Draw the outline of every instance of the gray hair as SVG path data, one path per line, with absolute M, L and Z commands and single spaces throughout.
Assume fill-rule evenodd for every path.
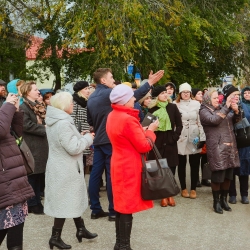
M 52 96 L 50 100 L 51 106 L 55 107 L 56 108 L 60 109 L 64 111 L 68 109 L 70 109 L 69 108 L 71 104 L 73 99 L 72 95 L 68 92 L 60 92 L 58 93 L 57 93 L 53 96 Z

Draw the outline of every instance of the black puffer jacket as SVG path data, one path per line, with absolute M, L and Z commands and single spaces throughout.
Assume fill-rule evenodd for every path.
M 0 109 L 0 209 L 15 204 L 25 201 L 34 195 L 33 190 L 28 182 L 25 168 L 23 164 L 23 160 L 19 149 L 16 143 L 15 139 L 10 133 L 10 126 L 15 131 L 18 136 L 21 136 L 23 124 L 23 112 L 16 112 L 16 109 L 14 105 L 10 103 L 5 103 Z
M 237 147 L 235 137 L 233 130 L 233 120 L 236 116 L 227 106 L 215 108 L 208 106 L 202 104 L 200 111 L 200 120 L 204 130 L 206 137 L 207 155 L 209 164 L 212 171 L 225 170 L 225 169 L 239 167 L 240 165 Z

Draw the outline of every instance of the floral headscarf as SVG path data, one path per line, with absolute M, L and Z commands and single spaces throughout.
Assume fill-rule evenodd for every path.
M 207 90 L 203 96 L 202 104 L 210 107 L 214 108 L 212 104 L 211 97 L 214 92 L 218 92 L 217 91 L 216 89 L 209 89 L 208 92 Z

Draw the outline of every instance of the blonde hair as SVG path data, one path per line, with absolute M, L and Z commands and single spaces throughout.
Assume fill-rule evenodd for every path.
M 24 80 L 20 80 L 16 83 L 16 87 L 20 86 L 26 83 L 25 82 Z
M 152 99 L 150 103 L 148 108 L 150 109 L 154 107 L 158 104 L 159 101 L 158 96 L 157 97 Z M 172 101 L 172 100 L 168 95 L 167 100 L 170 104 Z
M 60 92 L 51 97 L 50 102 L 51 106 L 52 106 L 59 109 L 64 111 L 68 109 L 72 103 L 73 99 L 72 95 L 68 92 Z
M 25 82 L 21 85 L 20 90 L 21 93 L 23 97 L 27 97 L 27 96 L 32 89 L 32 85 L 36 85 L 36 83 L 32 81 L 30 82 Z
M 84 98 L 86 100 L 88 100 L 88 98 L 81 93 L 81 90 L 77 92 L 78 96 Z

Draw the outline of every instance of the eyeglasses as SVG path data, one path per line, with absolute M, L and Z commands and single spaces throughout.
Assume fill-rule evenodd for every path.
M 190 94 L 190 92 L 188 91 L 184 91 L 180 93 L 186 94 Z

